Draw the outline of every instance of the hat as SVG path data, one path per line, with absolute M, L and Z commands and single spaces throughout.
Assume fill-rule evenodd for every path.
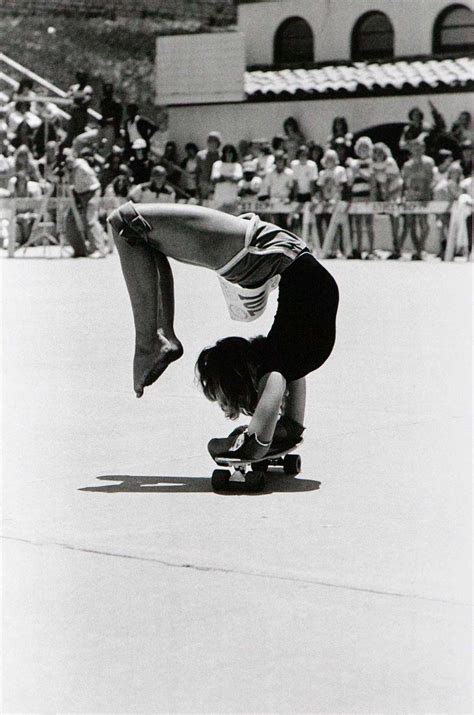
M 146 141 L 142 138 L 137 138 L 132 144 L 132 149 L 136 150 L 141 149 L 146 149 L 147 145 Z
M 221 134 L 217 131 L 210 131 L 208 135 L 208 140 L 211 139 L 216 139 L 219 143 L 220 145 L 222 142 L 222 138 Z
M 167 175 L 166 171 L 164 167 L 160 165 L 154 165 L 151 171 L 152 176 L 153 175 L 165 176 Z

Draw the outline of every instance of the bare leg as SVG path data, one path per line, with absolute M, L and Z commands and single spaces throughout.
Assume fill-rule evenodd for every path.
M 419 245 L 419 249 L 420 257 L 425 248 L 426 241 L 428 237 L 430 229 L 429 227 L 428 216 L 424 214 L 420 214 L 418 217 L 419 221 L 420 233 Z
M 398 241 L 398 237 L 399 219 L 397 216 L 391 215 L 388 217 L 390 218 L 391 230 L 392 234 L 393 252 L 394 255 L 398 255 L 400 253 Z
M 406 214 L 403 217 L 402 231 L 399 237 L 398 246 L 398 250 L 400 254 L 401 254 L 411 223 L 412 215 Z
M 417 225 L 418 223 L 416 215 L 410 215 L 410 234 L 413 246 L 415 250 L 415 255 L 420 256 L 421 254 L 420 241 L 419 243 L 417 232 Z
M 304 421 L 306 398 L 306 380 L 303 376 L 303 378 L 287 383 L 288 393 L 284 405 L 283 413 L 299 424 L 303 425 Z
M 364 216 L 367 233 L 368 237 L 369 247 L 369 254 L 373 254 L 374 248 L 374 241 L 375 237 L 374 232 L 374 216 L 369 214 Z
M 131 302 L 135 328 L 135 351 L 133 367 L 134 387 L 137 397 L 142 397 L 144 387 L 153 383 L 162 373 L 170 363 L 182 356 L 182 346 L 176 339 L 172 328 L 174 307 L 172 275 L 168 265 L 169 276 L 164 270 L 164 278 L 161 283 L 154 249 L 143 242 L 131 248 L 114 229 L 113 233 Z M 163 316 L 159 322 L 159 306 L 162 306 Z M 165 299 L 161 305 L 160 297 Z
M 362 216 L 358 214 L 354 214 L 354 224 L 357 244 L 357 249 L 360 254 L 362 251 Z

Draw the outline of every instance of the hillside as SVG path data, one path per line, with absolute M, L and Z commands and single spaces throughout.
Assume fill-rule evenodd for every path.
M 77 70 L 84 67 L 89 73 L 96 97 L 100 97 L 102 82 L 112 82 L 116 85 L 116 96 L 124 101 L 137 101 L 144 111 L 151 112 L 153 108 L 153 84 L 155 37 L 161 34 L 177 34 L 212 31 L 219 31 L 219 27 L 209 26 L 209 20 L 194 18 L 173 20 L 165 19 L 124 17 L 111 19 L 44 14 L 29 16 L 0 14 L 0 47 L 5 54 L 64 89 L 70 85 Z

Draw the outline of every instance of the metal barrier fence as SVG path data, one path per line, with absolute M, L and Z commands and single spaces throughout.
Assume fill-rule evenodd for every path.
M 280 214 L 299 214 L 301 218 L 301 236 L 312 248 L 317 256 L 323 258 L 329 254 L 338 227 L 347 228 L 349 216 L 356 215 L 392 216 L 399 217 L 410 215 L 431 215 L 436 216 L 449 215 L 448 237 L 445 255 L 445 260 L 453 260 L 457 245 L 467 245 L 466 219 L 472 211 L 472 199 L 467 195 L 462 195 L 459 200 L 452 203 L 445 201 L 413 202 L 384 202 L 350 203 L 342 201 L 332 204 L 321 202 L 309 202 L 301 205 L 296 202 L 283 202 L 271 199 L 263 201 L 253 198 L 243 199 L 231 205 L 217 207 L 213 201 L 203 202 L 208 206 L 237 214 L 251 212 L 271 217 Z M 0 221 L 8 221 L 8 257 L 14 257 L 16 249 L 16 214 L 23 212 L 30 212 L 35 216 L 28 245 L 34 245 L 42 240 L 62 246 L 67 242 L 64 227 L 64 217 L 67 211 L 75 208 L 72 192 L 68 186 L 62 198 L 51 198 L 47 194 L 39 199 L 21 198 L 0 198 Z M 125 201 L 121 198 L 101 197 L 100 208 L 108 214 Z M 316 224 L 317 216 L 322 214 L 331 216 L 321 244 Z

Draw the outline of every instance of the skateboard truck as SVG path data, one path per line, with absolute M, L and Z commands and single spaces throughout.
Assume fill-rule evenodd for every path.
M 217 492 L 250 493 L 259 493 L 265 488 L 265 474 L 269 468 L 281 468 L 286 475 L 295 476 L 301 472 L 301 457 L 297 454 L 290 454 L 303 442 L 302 438 L 298 443 L 289 449 L 276 454 L 267 455 L 265 459 L 254 462 L 215 456 L 214 461 L 223 468 L 215 469 L 212 474 L 211 479 L 212 489 Z

